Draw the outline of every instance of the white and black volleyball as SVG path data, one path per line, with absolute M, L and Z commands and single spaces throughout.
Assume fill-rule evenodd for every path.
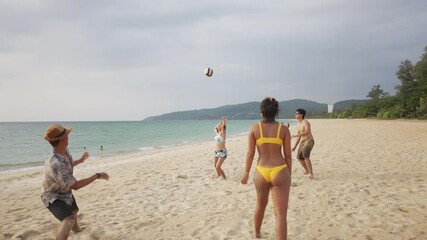
M 211 77 L 213 74 L 213 69 L 211 68 L 207 68 L 204 70 L 204 74 L 208 77 Z

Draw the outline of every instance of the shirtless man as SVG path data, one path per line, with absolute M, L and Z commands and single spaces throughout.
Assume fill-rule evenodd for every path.
M 309 179 L 314 179 L 314 177 L 311 160 L 310 159 L 310 154 L 314 146 L 314 140 L 313 136 L 311 132 L 311 127 L 309 122 L 304 119 L 307 112 L 303 109 L 297 109 L 295 115 L 295 119 L 297 119 L 299 123 L 297 125 L 298 134 L 291 136 L 297 139 L 292 150 L 293 152 L 301 141 L 297 154 L 297 158 L 305 170 L 305 174 L 310 174 Z

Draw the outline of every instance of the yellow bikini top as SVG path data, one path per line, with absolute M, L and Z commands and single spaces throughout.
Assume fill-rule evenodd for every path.
M 259 121 L 258 123 L 260 131 L 260 139 L 259 137 L 256 141 L 256 145 L 260 145 L 265 143 L 269 143 L 283 145 L 283 141 L 280 137 L 280 132 L 282 124 L 279 124 L 278 130 L 277 132 L 277 136 L 273 138 L 274 137 L 263 137 L 262 129 L 261 124 Z

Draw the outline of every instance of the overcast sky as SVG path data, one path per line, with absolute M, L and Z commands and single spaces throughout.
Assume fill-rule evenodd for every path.
M 149 116 L 178 111 L 209 108 L 260 100 L 270 95 L 281 101 L 299 98 L 328 103 L 351 99 L 364 99 L 374 85 L 379 84 L 384 90 L 394 94 L 394 86 L 400 84 L 395 74 L 401 60 L 408 59 L 414 64 L 419 60 L 427 43 L 427 0 L 347 0 L 256 1 L 248 0 L 184 1 L 170 0 L 140 1 L 76 0 L 71 1 L 49 0 L 0 0 L 0 121 L 58 121 L 109 120 L 141 120 Z M 214 74 L 210 79 L 202 73 L 205 67 L 214 68 Z

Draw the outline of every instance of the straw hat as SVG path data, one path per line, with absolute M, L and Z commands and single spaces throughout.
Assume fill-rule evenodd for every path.
M 54 124 L 54 125 L 49 126 L 46 130 L 44 139 L 50 142 L 58 140 L 67 136 L 71 132 L 72 128 L 65 128 L 62 126 L 58 124 Z

